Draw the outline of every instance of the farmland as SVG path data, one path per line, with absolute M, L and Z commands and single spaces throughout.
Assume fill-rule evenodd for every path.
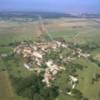
M 7 72 L 0 72 L 0 97 L 4 100 L 9 99 L 7 100 L 11 100 L 11 99 L 13 95 L 13 90 L 12 92 L 10 81 L 8 77 Z
M 44 23 L 46 28 L 47 28 L 48 32 L 51 36 L 53 39 L 62 37 L 63 38 L 67 41 L 66 42 L 76 43 L 89 51 L 95 60 L 96 59 L 99 63 L 100 61 L 100 23 L 97 23 L 98 19 L 96 19 L 97 21 L 89 19 L 82 19 L 60 18 L 58 19 L 44 19 Z M 20 22 L 9 20 L 10 21 L 0 20 L 0 55 L 3 54 L 8 54 L 12 52 L 13 48 L 13 46 L 9 43 L 14 43 L 19 42 L 24 40 L 29 41 L 33 41 L 40 40 L 41 37 L 38 35 L 41 34 L 41 33 L 38 27 L 38 20 L 27 22 L 22 21 Z M 12 77 L 22 78 L 26 78 L 32 75 L 33 73 L 24 68 L 22 64 L 22 59 L 12 55 L 12 56 L 4 58 L 1 57 L 0 60 L 0 98 L 2 98 L 2 100 L 27 100 L 26 98 L 20 97 L 14 92 L 13 93 L 14 89 L 12 85 L 11 80 L 9 77 L 14 76 Z M 92 79 L 95 77 L 96 73 L 100 73 L 100 66 L 94 62 L 91 61 L 87 59 L 81 59 L 78 59 L 73 62 L 74 63 L 82 65 L 84 67 L 83 70 L 77 70 L 77 74 L 80 82 L 79 83 L 76 88 L 81 91 L 84 97 L 88 98 L 88 100 L 100 100 L 100 80 L 92 84 Z M 60 87 L 60 89 L 63 89 L 66 84 L 66 83 L 65 79 L 67 74 L 65 73 L 63 73 L 58 80 L 54 83 Z M 60 100 L 76 100 L 76 99 L 65 94 L 61 94 L 55 99 Z M 86 45 L 89 45 L 90 48 L 85 48 Z
M 80 43 L 89 42 L 99 42 L 100 33 L 99 35 L 100 29 L 99 30 L 100 24 L 95 22 L 95 21 L 84 19 L 62 19 L 56 20 L 56 19 L 54 20 L 44 20 L 45 24 L 45 25 L 47 28 L 52 37 L 64 37 L 67 41 L 71 41 L 75 40 L 74 41 L 79 43 L 82 42 Z M 37 39 L 34 37 L 38 37 L 37 36 L 40 32 L 38 28 L 38 21 L 28 22 L 24 22 L 8 21 L 0 21 L 0 44 L 3 44 L 17 41 L 26 40 L 32 40 Z

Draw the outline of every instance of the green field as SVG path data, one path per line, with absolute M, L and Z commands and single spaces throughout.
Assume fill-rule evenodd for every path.
M 78 90 L 79 88 L 81 92 L 82 90 L 82 94 L 83 93 L 85 97 L 87 97 L 91 100 L 99 100 L 100 99 L 99 95 L 100 89 L 100 84 L 99 86 L 100 83 L 98 82 L 93 83 L 95 84 L 90 83 L 92 82 L 92 78 L 96 75 L 95 74 L 100 72 L 100 67 L 99 67 L 95 64 L 87 60 L 83 59 L 79 59 L 78 61 L 77 59 L 77 62 L 85 66 L 86 66 L 88 67 L 83 70 L 78 72 L 79 76 L 79 82 L 80 80 L 78 87 L 77 85 Z
M 2 98 L 2 100 L 11 100 L 13 96 L 13 91 L 11 85 L 11 81 L 10 83 L 9 77 L 7 72 L 0 72 L 0 98 Z

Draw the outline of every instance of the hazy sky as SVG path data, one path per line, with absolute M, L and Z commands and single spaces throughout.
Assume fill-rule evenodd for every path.
M 62 12 L 69 13 L 67 12 L 76 13 L 81 13 L 79 12 L 83 13 L 85 12 L 92 13 L 100 13 L 100 0 L 0 0 L 0 11 L 45 11 Z

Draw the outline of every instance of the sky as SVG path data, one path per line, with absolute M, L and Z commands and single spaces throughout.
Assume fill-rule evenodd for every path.
M 72 13 L 100 13 L 100 0 L 0 0 L 0 11 L 42 11 L 57 12 Z

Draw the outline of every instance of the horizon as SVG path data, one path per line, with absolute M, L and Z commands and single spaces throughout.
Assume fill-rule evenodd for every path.
M 83 0 L 85 1 L 77 0 L 61 0 L 63 1 L 59 0 L 54 0 L 56 1 L 52 0 L 0 0 L 0 13 L 1 11 L 3 12 L 14 11 L 23 12 L 21 11 L 29 12 L 33 11 L 40 12 L 50 12 L 65 13 L 72 13 L 76 14 L 85 13 L 97 13 L 95 14 L 99 13 L 100 15 L 100 1 L 96 0 L 95 1 L 93 0 Z
M 100 13 L 96 12 L 98 13 L 92 12 L 88 12 L 76 13 L 72 12 L 74 13 L 70 12 L 65 13 L 63 12 L 51 11 L 32 11 L 34 10 L 30 11 L 31 10 L 27 11 L 22 10 L 24 11 L 22 11 L 18 10 L 20 11 L 16 10 L 18 11 L 14 10 L 16 11 L 12 10 L 14 11 L 9 10 L 11 11 L 0 11 L 0 13 L 49 13 L 54 14 L 52 13 L 57 14 L 63 14 L 67 15 L 65 14 L 74 15 L 80 15 L 84 14 L 82 15 L 87 14 L 100 15 Z

